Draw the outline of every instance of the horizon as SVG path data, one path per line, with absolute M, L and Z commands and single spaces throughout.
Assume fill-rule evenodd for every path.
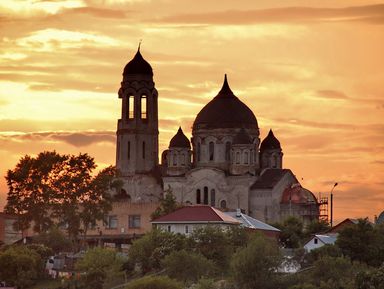
M 147 0 L 113 1 L 30 1 L 26 3 L 12 0 L 0 3 L 1 40 L 0 91 L 0 210 L 5 205 L 7 188 L 4 177 L 8 169 L 13 169 L 22 156 L 52 150 L 67 154 L 87 153 L 95 159 L 99 169 L 115 163 L 116 122 L 121 116 L 121 101 L 117 95 L 124 67 L 133 57 L 141 41 L 140 52 L 153 68 L 155 85 L 159 93 L 159 157 L 180 126 L 190 140 L 192 123 L 197 114 L 220 90 L 225 73 L 233 93 L 252 110 L 258 120 L 261 142 L 271 128 L 280 142 L 284 155 L 283 168 L 291 169 L 302 185 L 317 196 L 329 194 L 334 184 L 339 183 L 334 190 L 334 224 L 348 218 L 368 217 L 372 220 L 384 210 L 384 133 L 383 115 L 384 104 L 382 83 L 384 79 L 382 49 L 383 45 L 384 5 L 376 1 L 351 0 L 333 1 L 252 1 L 244 0 L 239 6 L 233 7 L 231 1 L 208 1 L 200 6 L 189 0 L 152 2 Z

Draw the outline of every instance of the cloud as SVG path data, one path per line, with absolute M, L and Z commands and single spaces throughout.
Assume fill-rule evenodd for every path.
M 334 99 L 348 99 L 349 97 L 342 92 L 335 90 L 318 90 L 317 92 L 318 96 L 323 97 L 321 98 Z
M 181 14 L 169 16 L 158 19 L 158 22 L 165 23 L 210 24 L 243 25 L 262 23 L 284 23 L 321 22 L 359 21 L 376 24 L 381 24 L 384 20 L 384 4 L 359 6 L 340 8 L 321 8 L 299 7 L 290 7 L 266 9 L 252 10 L 245 11 L 243 10 L 231 10 L 216 12 L 189 14 Z

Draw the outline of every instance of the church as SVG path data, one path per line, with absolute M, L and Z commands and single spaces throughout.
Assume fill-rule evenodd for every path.
M 119 200 L 134 203 L 147 203 L 156 202 L 161 198 L 164 191 L 171 191 L 178 202 L 185 205 L 194 204 L 205 204 L 227 212 L 239 209 L 244 213 L 262 221 L 269 223 L 281 221 L 290 216 L 298 216 L 305 224 L 320 217 L 320 203 L 312 192 L 302 187 L 292 171 L 283 167 L 283 151 L 280 143 L 271 129 L 265 139 L 260 140 L 260 130 L 255 113 L 232 92 L 226 74 L 220 91 L 197 114 L 192 127 L 192 139 L 187 139 L 181 126 L 169 143 L 169 148 L 161 153 L 161 159 L 159 163 L 158 94 L 155 86 L 152 67 L 143 57 L 139 48 L 136 54 L 123 70 L 123 77 L 118 94 L 122 101 L 121 117 L 117 125 L 116 163 L 123 185 L 115 197 Z

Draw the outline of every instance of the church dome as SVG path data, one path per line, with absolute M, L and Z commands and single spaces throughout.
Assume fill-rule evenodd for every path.
M 260 149 L 262 151 L 270 149 L 281 149 L 281 146 L 279 141 L 274 135 L 271 129 L 270 130 L 266 138 L 261 142 Z
M 130 75 L 134 75 L 138 74 L 147 75 L 153 76 L 153 73 L 152 68 L 148 62 L 143 58 L 140 52 L 140 46 L 139 48 L 133 59 L 126 65 L 123 72 L 123 76 Z
M 285 189 L 282 196 L 281 203 L 284 204 L 290 204 L 288 203 L 297 204 L 317 204 L 317 200 L 313 193 L 307 189 L 303 188 L 300 184 L 293 184 L 293 185 Z
M 379 216 L 377 219 L 376 224 L 384 224 L 384 210 Z
M 246 105 L 238 98 L 234 95 L 229 86 L 227 80 L 226 74 L 223 85 L 217 96 L 214 97 L 198 114 L 193 125 L 193 129 L 205 128 L 209 129 L 216 128 L 258 128 L 258 124 L 255 116 L 249 107 Z
M 250 136 L 245 130 L 243 127 L 236 135 L 234 138 L 233 143 L 234 144 L 252 144 L 252 140 Z
M 169 146 L 169 148 L 177 147 L 180 148 L 186 148 L 190 149 L 191 147 L 189 139 L 185 136 L 181 128 L 180 126 L 176 134 L 171 140 Z

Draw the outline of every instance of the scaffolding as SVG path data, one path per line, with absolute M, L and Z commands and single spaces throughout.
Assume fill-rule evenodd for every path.
M 319 203 L 319 210 L 320 214 L 319 216 L 319 220 L 322 220 L 328 223 L 329 221 L 328 201 L 328 197 L 323 197 L 322 198 L 321 193 L 319 193 L 319 199 L 318 197 Z

